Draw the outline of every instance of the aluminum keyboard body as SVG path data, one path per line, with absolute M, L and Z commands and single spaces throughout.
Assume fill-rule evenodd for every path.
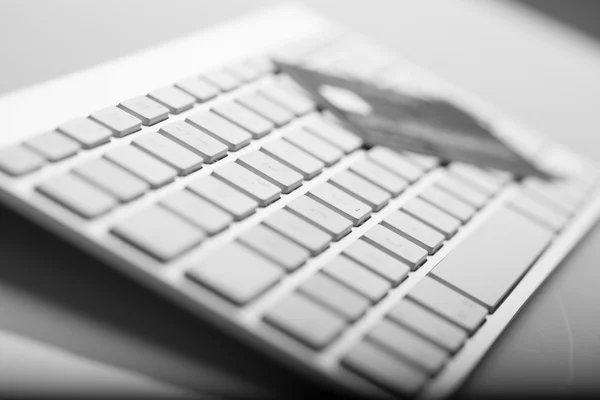
M 342 29 L 299 7 L 279 7 L 157 48 L 0 98 L 5 133 L 0 139 L 0 194 L 1 201 L 211 322 L 321 382 L 360 393 L 435 396 L 447 395 L 462 382 L 534 290 L 594 223 L 600 210 L 595 165 L 551 144 L 559 168 L 570 170 L 575 179 L 552 188 L 536 181 L 516 182 L 505 174 L 457 164 L 441 167 L 431 158 L 362 147 L 360 140 L 311 108 L 311 104 L 282 77 L 269 73 L 256 61 L 273 54 L 289 58 L 318 53 L 312 61 L 318 67 L 333 68 L 362 48 L 372 48 L 361 38 L 349 37 Z M 374 46 L 371 68 L 394 60 Z M 7 155 L 2 150 L 24 143 L 26 150 Z M 479 108 L 480 103 L 457 91 L 457 96 Z M 400 84 L 391 73 L 385 84 Z M 39 136 L 58 127 L 58 134 Z M 200 61 L 196 49 L 204 49 Z

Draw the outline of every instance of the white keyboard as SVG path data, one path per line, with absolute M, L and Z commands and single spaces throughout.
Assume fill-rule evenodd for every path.
M 371 395 L 426 396 L 448 395 L 466 377 L 527 298 L 594 222 L 600 209 L 597 166 L 546 140 L 538 157 L 552 158 L 557 168 L 575 170 L 571 178 L 550 184 L 533 178 L 516 180 L 510 174 L 460 163 L 445 164 L 432 157 L 364 146 L 360 139 L 322 111 L 288 79 L 275 71 L 271 57 L 290 59 L 317 68 L 360 77 L 388 87 L 403 85 L 401 62 L 385 50 L 295 7 L 283 7 L 176 43 L 3 99 L 0 104 L 36 118 L 37 110 L 20 101 L 37 98 L 41 117 L 33 122 L 13 117 L 15 132 L 0 149 L 0 193 L 2 201 L 139 280 L 278 359 L 336 389 Z M 284 31 L 277 40 L 248 32 L 248 47 L 238 35 L 246 26 L 271 26 Z M 206 43 L 224 43 L 235 33 L 240 52 L 215 50 Z M 91 87 L 98 89 L 79 99 L 71 97 Z M 76 110 L 62 121 L 66 104 Z M 142 77 L 134 75 L 135 67 L 146 67 Z M 139 86 L 151 80 L 155 72 L 157 85 Z M 306 25 L 316 34 L 303 38 Z

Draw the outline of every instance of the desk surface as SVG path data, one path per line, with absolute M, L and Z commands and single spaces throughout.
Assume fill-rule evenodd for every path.
M 205 393 L 233 395 L 281 392 L 309 393 L 311 389 L 267 359 L 225 337 L 217 331 L 8 210 L 0 206 L 0 329 L 23 335 L 91 359 L 144 374 L 155 379 Z M 600 48 L 592 42 L 526 11 L 504 5 L 469 2 L 406 2 L 395 0 L 305 0 L 310 6 L 387 45 L 408 58 L 479 95 L 529 125 L 559 139 L 587 155 L 600 161 L 598 96 L 600 92 Z M 231 0 L 207 3 L 192 1 L 77 1 L 27 2 L 3 0 L 0 6 L 1 93 L 101 62 L 215 23 L 273 0 Z M 465 395 L 495 394 L 524 388 L 539 393 L 569 393 L 582 390 L 600 390 L 594 367 L 600 366 L 599 286 L 600 230 L 595 229 L 550 277 L 494 347 L 461 392 Z

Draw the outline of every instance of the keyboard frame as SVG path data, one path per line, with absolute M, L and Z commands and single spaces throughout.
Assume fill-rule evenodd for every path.
M 163 295 L 177 302 L 199 316 L 313 378 L 340 388 L 364 390 L 368 393 L 383 393 L 380 389 L 336 364 L 336 357 L 343 353 L 399 299 L 403 296 L 450 251 L 466 236 L 507 200 L 516 189 L 510 188 L 494 199 L 418 270 L 374 307 L 337 341 L 317 356 L 301 344 L 260 321 L 259 314 L 278 300 L 292 287 L 342 251 L 347 244 L 394 211 L 439 175 L 443 171 L 433 170 L 341 241 L 333 243 L 330 250 L 314 258 L 275 289 L 240 310 L 217 295 L 185 279 L 181 269 L 259 221 L 365 155 L 364 150 L 359 150 L 267 208 L 238 223 L 206 244 L 163 266 L 158 262 L 108 234 L 107 229 L 111 223 L 171 192 L 186 186 L 189 181 L 211 172 L 215 165 L 204 165 L 201 171 L 151 193 L 98 219 L 91 225 L 43 196 L 31 190 L 36 182 L 105 152 L 111 147 L 127 144 L 133 136 L 129 136 L 83 153 L 24 178 L 13 179 L 0 173 L 0 201 L 25 216 Z M 269 9 L 164 45 L 14 93 L 0 99 L 0 109 L 6 110 L 6 135 L 0 136 L 0 147 L 19 142 L 79 115 L 86 115 L 99 109 L 199 73 L 254 55 L 270 52 L 305 36 L 304 32 L 311 31 L 317 36 L 337 35 L 338 27 L 302 7 L 287 5 Z M 508 297 L 464 347 L 425 388 L 420 397 L 448 396 L 464 381 L 527 300 L 568 253 L 595 223 L 600 215 L 600 190 L 597 186 L 586 204 L 533 266 Z M 227 157 L 227 163 L 286 133 L 315 116 L 308 115 Z M 233 92 L 218 97 L 218 103 L 267 83 L 272 77 L 266 77 Z M 175 116 L 177 120 L 218 104 L 212 101 Z M 142 132 L 155 131 L 174 120 L 170 118 L 160 124 L 143 128 Z M 199 66 L 196 54 L 189 49 L 207 49 Z M 243 32 L 246 46 L 241 49 L 238 35 Z M 241 329 L 239 320 L 249 324 L 250 329 Z M 40 110 L 35 119 L 30 114 Z M 216 48 L 212 43 L 224 44 Z M 177 291 L 172 284 L 180 285 Z

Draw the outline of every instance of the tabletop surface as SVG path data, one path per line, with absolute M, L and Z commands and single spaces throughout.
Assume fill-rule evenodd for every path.
M 96 361 L 139 373 L 157 380 L 207 394 L 230 395 L 281 393 L 308 393 L 313 389 L 274 363 L 229 338 L 9 210 L 0 205 L 0 328 Z M 600 92 L 600 48 L 590 40 L 518 7 L 488 2 L 415 2 L 392 0 L 304 0 L 311 7 L 385 44 L 402 55 L 480 96 L 526 124 L 559 140 L 588 156 L 600 161 L 598 96 Z M 123 55 L 216 23 L 224 19 L 277 1 L 261 0 L 223 0 L 219 2 L 116 0 L 28 2 L 0 0 L 0 49 L 3 55 L 0 65 L 0 94 Z M 460 392 L 469 396 L 524 389 L 540 394 L 600 390 L 594 367 L 600 366 L 599 283 L 600 230 L 594 229 L 559 267 L 516 318 Z

